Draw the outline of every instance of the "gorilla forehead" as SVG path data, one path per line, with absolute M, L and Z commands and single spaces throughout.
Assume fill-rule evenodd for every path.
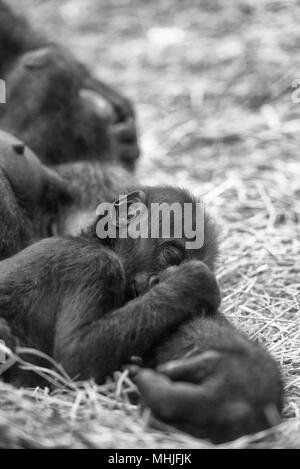
M 181 204 L 190 203 L 194 204 L 199 201 L 188 191 L 185 189 L 176 187 L 168 186 L 159 186 L 153 187 L 149 186 L 145 186 L 140 188 L 146 195 L 146 201 L 147 206 L 153 203 L 165 203 L 172 204 L 177 202 Z

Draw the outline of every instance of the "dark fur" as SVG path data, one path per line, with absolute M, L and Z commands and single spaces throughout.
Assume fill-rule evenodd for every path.
M 10 135 L 0 131 L 0 212 L 1 216 L 0 231 L 0 260 L 9 257 L 35 241 L 47 235 L 47 228 L 53 218 L 57 218 L 58 210 L 69 206 L 72 201 L 72 195 L 62 178 L 55 172 L 41 164 L 37 157 L 21 142 Z
M 146 367 L 158 367 L 156 372 L 146 369 L 137 374 L 136 381 L 143 396 L 144 404 L 151 408 L 154 416 L 182 430 L 203 438 L 209 438 L 217 443 L 234 439 L 244 435 L 261 431 L 279 422 L 282 409 L 282 383 L 279 370 L 273 359 L 260 345 L 249 341 L 245 334 L 235 328 L 221 313 L 207 317 L 201 317 L 191 320 L 180 326 L 172 334 L 168 334 L 156 349 L 145 360 Z

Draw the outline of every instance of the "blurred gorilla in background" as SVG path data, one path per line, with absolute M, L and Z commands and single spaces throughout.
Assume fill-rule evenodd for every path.
M 129 101 L 109 86 L 94 78 L 85 66 L 77 61 L 75 57 L 66 49 L 52 42 L 33 30 L 24 18 L 17 15 L 1 0 L 0 2 L 0 77 L 6 81 L 7 95 L 6 104 L 0 107 L 0 127 L 18 137 L 32 149 L 44 163 L 49 165 L 81 160 L 118 161 L 128 169 L 133 169 L 139 153 L 133 107 Z

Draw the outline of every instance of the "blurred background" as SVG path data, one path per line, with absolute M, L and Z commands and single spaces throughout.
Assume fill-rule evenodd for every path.
M 291 84 L 300 74 L 300 34 L 299 30 L 300 2 L 291 0 L 192 0 L 188 2 L 181 0 L 52 0 L 48 1 L 28 0 L 8 2 L 29 17 L 33 25 L 67 46 L 84 62 L 88 64 L 97 76 L 116 86 L 136 103 L 143 153 L 138 174 L 149 182 L 178 183 L 205 192 L 205 187 L 199 188 L 199 184 L 228 179 L 228 170 L 248 171 L 249 164 L 273 165 L 276 158 L 284 156 L 285 163 L 298 146 L 300 137 L 300 105 L 294 105 L 291 100 Z

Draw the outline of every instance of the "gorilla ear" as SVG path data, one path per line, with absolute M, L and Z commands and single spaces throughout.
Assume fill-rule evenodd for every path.
M 122 225 L 124 226 L 128 225 L 130 221 L 136 217 L 139 213 L 139 210 L 137 210 L 137 205 L 145 205 L 146 201 L 146 193 L 140 190 L 136 190 L 131 192 L 126 195 L 120 197 L 113 203 L 116 213 L 116 225 L 118 228 Z
M 146 200 L 146 193 L 140 190 L 136 190 L 126 194 L 128 195 L 121 196 L 117 199 L 116 200 L 113 205 L 114 205 L 116 209 L 125 203 L 129 205 L 133 204 L 134 203 L 141 203 L 145 204 Z

